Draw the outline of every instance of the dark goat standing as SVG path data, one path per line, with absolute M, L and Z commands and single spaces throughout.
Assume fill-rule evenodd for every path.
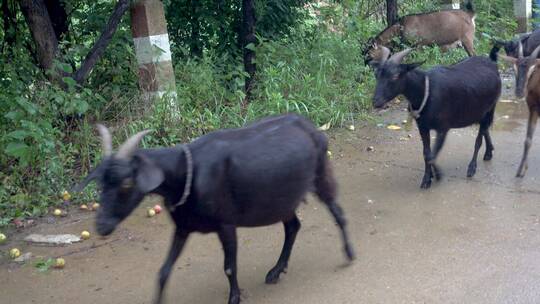
M 473 157 L 468 167 L 467 177 L 471 177 L 475 174 L 477 165 L 477 155 L 482 143 L 482 136 L 486 142 L 486 148 L 484 160 L 490 160 L 494 149 L 489 132 L 489 128 L 492 123 L 496 104 L 501 93 L 501 82 L 496 63 L 486 58 L 475 56 L 449 67 L 437 66 L 428 71 L 423 71 L 416 69 L 421 63 L 405 64 L 401 63 L 403 59 L 411 50 L 407 49 L 388 58 L 390 51 L 385 47 L 381 62 L 375 63 L 377 84 L 373 100 L 374 107 L 378 109 L 402 93 L 409 100 L 409 109 L 416 121 L 422 139 L 425 164 L 425 172 L 420 188 L 430 188 L 433 174 L 438 181 L 441 176 L 440 171 L 435 164 L 435 160 L 443 145 L 449 129 L 466 127 L 476 123 L 481 124 L 476 140 Z M 434 150 L 431 150 L 430 130 L 435 130 L 437 134 Z
M 530 148 L 532 144 L 532 140 L 540 111 L 540 59 L 537 59 L 540 52 L 540 46 L 537 47 L 530 55 L 531 56 L 524 57 L 522 52 L 518 52 L 518 58 L 501 55 L 497 55 L 502 59 L 512 64 L 515 71 L 516 80 L 515 91 L 516 97 L 521 98 L 525 96 L 529 111 L 529 115 L 528 122 L 526 139 L 524 145 L 524 150 L 522 158 L 516 177 L 524 177 L 528 167 L 527 161 Z M 518 49 L 524 49 L 520 44 Z
M 363 53 L 366 64 L 372 60 L 379 61 L 381 57 L 382 46 L 389 48 L 394 44 L 394 41 L 397 37 L 401 43 L 411 43 L 417 46 L 426 45 L 437 45 L 446 50 L 456 46 L 462 44 L 469 56 L 474 56 L 475 14 L 474 9 L 470 0 L 465 6 L 465 10 L 448 10 L 410 15 L 400 18 L 399 22 L 388 27 L 375 37 L 370 39 L 364 49 Z
M 327 155 L 327 138 L 307 120 L 297 115 L 284 115 L 265 119 L 243 128 L 217 131 L 203 136 L 188 144 L 180 147 L 153 149 L 137 149 L 138 144 L 148 131 L 138 133 L 124 143 L 116 154 L 112 154 L 111 136 L 105 127 L 97 126 L 102 138 L 105 157 L 103 161 L 80 185 L 79 190 L 96 177 L 101 185 L 101 207 L 97 215 L 96 223 L 98 234 L 105 235 L 112 233 L 116 226 L 132 212 L 147 194 L 155 193 L 164 197 L 165 202 L 176 225 L 169 254 L 159 273 L 159 284 L 156 304 L 161 302 L 164 288 L 174 264 L 191 232 L 217 232 L 224 249 L 224 269 L 230 284 L 229 304 L 240 303 L 240 292 L 237 280 L 237 246 L 236 227 L 247 227 L 264 226 L 283 221 L 285 232 L 285 239 L 282 252 L 277 263 L 267 274 L 265 283 L 276 283 L 281 273 L 285 271 L 300 223 L 295 211 L 308 192 L 313 191 L 328 208 L 340 228 L 346 254 L 349 260 L 354 259 L 354 253 L 349 241 L 343 212 L 337 203 L 336 184 Z M 181 199 L 191 171 L 193 176 L 190 194 L 184 204 L 177 206 Z
M 505 49 L 506 55 L 512 57 L 517 58 L 521 56 L 529 57 L 537 47 L 540 46 L 540 29 L 535 30 L 535 31 L 521 35 L 517 38 L 513 40 L 509 41 L 502 41 L 496 39 L 494 49 L 497 53 L 501 46 Z

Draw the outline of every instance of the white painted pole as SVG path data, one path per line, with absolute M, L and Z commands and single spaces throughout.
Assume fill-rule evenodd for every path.
M 527 32 L 529 28 L 529 23 L 532 13 L 532 1 L 530 0 L 514 0 L 514 11 L 515 15 L 518 25 L 518 32 L 521 33 Z
M 131 8 L 131 19 L 132 33 L 134 41 L 135 51 L 139 68 L 139 84 L 144 96 L 149 100 L 153 100 L 154 97 L 160 97 L 167 96 L 176 99 L 176 93 L 175 79 L 166 21 L 162 2 L 158 0 L 140 0 L 134 2 Z

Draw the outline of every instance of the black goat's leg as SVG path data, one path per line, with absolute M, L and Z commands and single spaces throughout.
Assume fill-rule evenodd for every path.
M 440 180 L 442 175 L 440 169 L 436 166 L 435 162 L 441 149 L 444 144 L 448 131 L 449 130 L 445 130 L 443 131 L 437 131 L 437 135 L 434 148 L 431 154 L 429 161 L 433 170 L 436 180 Z
M 493 145 L 490 134 L 489 129 L 486 129 L 484 133 L 484 137 L 486 144 L 486 148 L 483 160 L 488 161 L 492 159 L 493 155 L 494 146 Z
M 520 177 L 520 178 L 524 177 L 528 166 L 527 163 L 528 153 L 530 148 L 532 144 L 532 140 L 533 136 L 536 126 L 538 118 L 538 113 L 535 109 L 530 109 L 527 131 L 526 139 L 524 145 L 524 152 L 522 158 L 516 177 Z
M 431 147 L 430 133 L 429 129 L 419 129 L 419 130 L 423 145 L 423 153 L 425 164 L 425 171 L 421 186 L 422 189 L 426 189 L 430 188 L 431 184 L 432 176 L 432 166 L 430 162 L 431 152 Z
M 475 175 L 477 167 L 477 159 L 478 153 L 482 144 L 483 139 L 483 135 L 487 129 L 488 128 L 480 124 L 480 126 L 475 143 L 474 151 L 473 156 L 468 166 L 467 177 L 472 177 Z
M 325 156 L 324 161 L 318 171 L 318 175 L 315 182 L 316 188 L 316 194 L 327 207 L 334 218 L 340 229 L 344 246 L 344 250 L 349 261 L 355 260 L 355 254 L 348 235 L 347 228 L 347 223 L 341 208 L 336 202 L 337 196 L 337 184 L 333 174 L 331 166 Z
M 240 303 L 240 291 L 237 280 L 237 242 L 236 227 L 228 225 L 226 226 L 222 226 L 218 233 L 219 237 L 223 247 L 224 255 L 224 270 L 227 277 L 229 281 L 230 289 L 229 299 L 228 304 L 236 304 Z
M 284 222 L 285 238 L 282 251 L 280 256 L 276 264 L 268 273 L 265 280 L 266 284 L 274 284 L 278 281 L 280 274 L 286 272 L 286 270 L 291 253 L 296 237 L 298 231 L 300 230 L 301 224 L 297 216 L 295 215 L 291 220 Z
M 189 235 L 188 233 L 183 232 L 176 230 L 174 234 L 172 239 L 172 243 L 167 257 L 159 272 L 158 287 L 158 291 L 155 299 L 155 303 L 157 304 L 162 302 L 164 288 L 167 282 L 171 272 L 173 266 L 181 252 Z

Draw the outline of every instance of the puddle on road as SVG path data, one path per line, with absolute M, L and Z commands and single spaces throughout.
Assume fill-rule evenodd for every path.
M 525 101 L 517 101 L 513 99 L 502 98 L 498 103 L 496 108 L 495 119 L 493 126 L 493 131 L 506 131 L 510 132 L 525 126 L 528 115 L 528 110 Z

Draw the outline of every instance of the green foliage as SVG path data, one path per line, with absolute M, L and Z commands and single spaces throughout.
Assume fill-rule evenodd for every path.
M 55 264 L 55 260 L 51 258 L 49 258 L 46 260 L 42 258 L 35 262 L 34 266 L 39 272 L 44 273 L 49 271 L 51 267 Z
M 15 46 L 4 48 L 0 55 L 6 64 L 0 65 L 0 209 L 0 227 L 8 224 L 12 218 L 39 216 L 61 202 L 60 193 L 82 177 L 102 156 L 94 128 L 97 121 L 113 127 L 116 146 L 131 134 L 144 129 L 154 130 L 143 142 L 143 146 L 171 146 L 220 128 L 237 127 L 263 116 L 288 112 L 304 114 L 320 126 L 327 123 L 338 126 L 366 118 L 374 85 L 373 71 L 364 65 L 360 52 L 367 39 L 385 28 L 383 0 L 365 1 L 346 0 L 325 2 L 297 0 L 256 1 L 258 43 L 248 46 L 256 51 L 257 72 L 251 102 L 245 105 L 244 82 L 246 75 L 239 55 L 238 40 L 241 0 L 210 1 L 166 0 L 165 4 L 173 53 L 178 99 L 172 103 L 168 98 L 159 99 L 151 108 L 139 95 L 137 87 L 137 68 L 133 50 L 128 18 L 124 18 L 103 57 L 95 67 L 84 87 L 79 87 L 70 77 L 62 77 L 64 87 L 55 86 L 47 81 L 28 48 L 33 41 L 19 13 L 17 21 L 19 33 Z M 110 1 L 66 0 L 70 23 L 70 33 L 62 40 L 56 70 L 69 73 L 78 68 L 102 29 L 114 4 Z M 512 16 L 512 3 L 501 0 L 475 0 L 477 15 L 476 49 L 479 54 L 487 54 L 491 46 L 490 37 L 510 38 L 515 26 Z M 461 48 L 443 54 L 437 47 L 423 47 L 415 51 L 409 60 L 426 60 L 426 67 L 438 64 L 451 64 L 467 57 Z M 400 1 L 400 15 L 436 9 L 435 1 Z M 91 185 L 84 194 L 73 194 L 74 203 L 85 202 L 95 195 L 95 186 Z M 39 267 L 48 268 L 46 260 Z M 0 39 L 5 36 L 0 29 Z

